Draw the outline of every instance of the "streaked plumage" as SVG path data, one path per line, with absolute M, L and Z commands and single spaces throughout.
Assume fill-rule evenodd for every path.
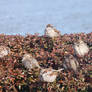
M 22 62 L 26 68 L 30 70 L 37 67 L 40 68 L 40 67 L 36 59 L 34 58 L 29 54 L 25 54 L 23 57 Z
M 51 68 L 47 68 L 45 69 L 41 69 L 40 74 L 40 80 L 46 82 L 54 82 L 56 79 L 58 75 L 58 73 L 63 69 L 55 70 Z
M 0 58 L 1 58 L 9 54 L 10 53 L 10 49 L 8 47 L 4 46 L 0 46 Z
M 78 67 L 79 67 L 79 64 L 77 60 L 76 61 L 76 57 L 75 59 L 72 55 L 67 55 L 69 56 L 66 56 L 64 61 L 63 62 L 63 67 L 67 70 L 72 70 L 76 72 Z
M 60 33 L 61 32 L 57 30 L 50 24 L 49 23 L 46 27 L 45 31 L 45 35 L 52 38 L 55 37 L 57 37 L 61 35 Z
M 74 43 L 74 47 L 75 53 L 76 55 L 83 56 L 89 52 L 89 49 L 86 43 L 81 40 L 78 40 L 77 43 Z

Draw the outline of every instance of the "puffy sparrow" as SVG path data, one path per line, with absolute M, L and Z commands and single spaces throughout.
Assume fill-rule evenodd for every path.
M 63 69 L 55 70 L 51 68 L 47 68 L 45 69 L 41 69 L 40 74 L 40 80 L 46 82 L 54 82 L 56 79 L 58 75 L 58 73 Z
M 0 58 L 1 58 L 9 54 L 10 53 L 10 49 L 8 47 L 4 46 L 0 46 Z
M 29 54 L 24 54 L 22 61 L 22 62 L 26 68 L 30 70 L 37 67 L 40 68 L 40 67 L 36 59 L 34 58 Z
M 45 31 L 45 35 L 52 38 L 55 37 L 57 37 L 61 35 L 60 33 L 61 32 L 57 30 L 50 24 L 49 23 L 46 27 Z
M 76 72 L 78 67 L 79 67 L 79 64 L 77 60 L 76 61 L 76 57 L 75 59 L 72 55 L 67 55 L 69 56 L 66 56 L 64 61 L 63 62 L 63 67 L 68 70 L 72 70 Z
M 74 47 L 75 53 L 76 54 L 80 56 L 83 56 L 89 52 L 89 49 L 86 43 L 81 40 L 77 40 L 79 41 L 76 43 L 74 43 Z

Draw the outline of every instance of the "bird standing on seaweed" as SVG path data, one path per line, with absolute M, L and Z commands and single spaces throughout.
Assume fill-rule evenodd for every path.
M 40 77 L 39 75 L 41 81 L 48 82 L 54 82 L 56 79 L 58 75 L 63 69 L 55 70 L 51 68 L 44 68 L 46 69 L 41 69 L 40 73 Z
M 49 23 L 46 27 L 45 31 L 45 35 L 52 38 L 55 37 L 57 37 L 61 35 L 60 31 L 59 31 L 50 24 Z
M 89 48 L 85 42 L 83 40 L 79 39 L 78 38 L 77 42 L 74 43 L 74 47 L 75 53 L 76 55 L 83 56 L 89 52 Z
M 36 59 L 31 56 L 33 55 L 28 54 L 24 54 L 22 61 L 22 62 L 26 68 L 30 70 L 37 67 L 40 68 L 40 67 L 37 60 Z
M 1 58 L 9 54 L 10 52 L 10 48 L 9 48 L 5 46 L 0 46 L 0 58 Z
M 65 56 L 65 58 L 63 62 L 63 67 L 67 70 L 74 70 L 72 71 L 76 72 L 79 66 L 79 63 L 74 56 L 70 55 L 66 55 L 68 56 Z

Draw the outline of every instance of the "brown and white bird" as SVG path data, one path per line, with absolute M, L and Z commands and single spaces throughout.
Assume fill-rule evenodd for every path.
M 0 58 L 2 58 L 10 53 L 10 49 L 8 47 L 4 46 L 0 46 Z
M 33 55 L 28 54 L 24 54 L 22 61 L 22 62 L 26 68 L 30 70 L 35 68 L 38 67 L 36 68 L 41 68 L 38 63 L 36 59 L 31 56 Z
M 89 52 L 89 48 L 85 42 L 80 39 L 75 43 L 74 44 L 74 50 L 76 55 L 83 56 Z
M 57 37 L 61 35 L 60 31 L 56 30 L 51 24 L 48 24 L 46 27 L 45 31 L 45 35 L 52 38 L 55 37 Z
M 63 70 L 64 69 L 55 70 L 51 68 L 47 68 L 45 69 L 41 69 L 40 74 L 39 76 L 41 81 L 46 82 L 54 82 L 55 81 L 57 77 L 59 72 Z
M 63 67 L 67 70 L 74 70 L 72 71 L 76 72 L 79 66 L 79 64 L 75 57 L 71 55 L 67 55 L 69 56 L 65 56 L 65 60 L 63 62 Z

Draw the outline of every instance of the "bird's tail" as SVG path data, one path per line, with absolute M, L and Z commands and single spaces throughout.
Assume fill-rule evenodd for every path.
M 53 71 L 60 72 L 65 69 L 62 68 L 61 69 L 55 70 Z

